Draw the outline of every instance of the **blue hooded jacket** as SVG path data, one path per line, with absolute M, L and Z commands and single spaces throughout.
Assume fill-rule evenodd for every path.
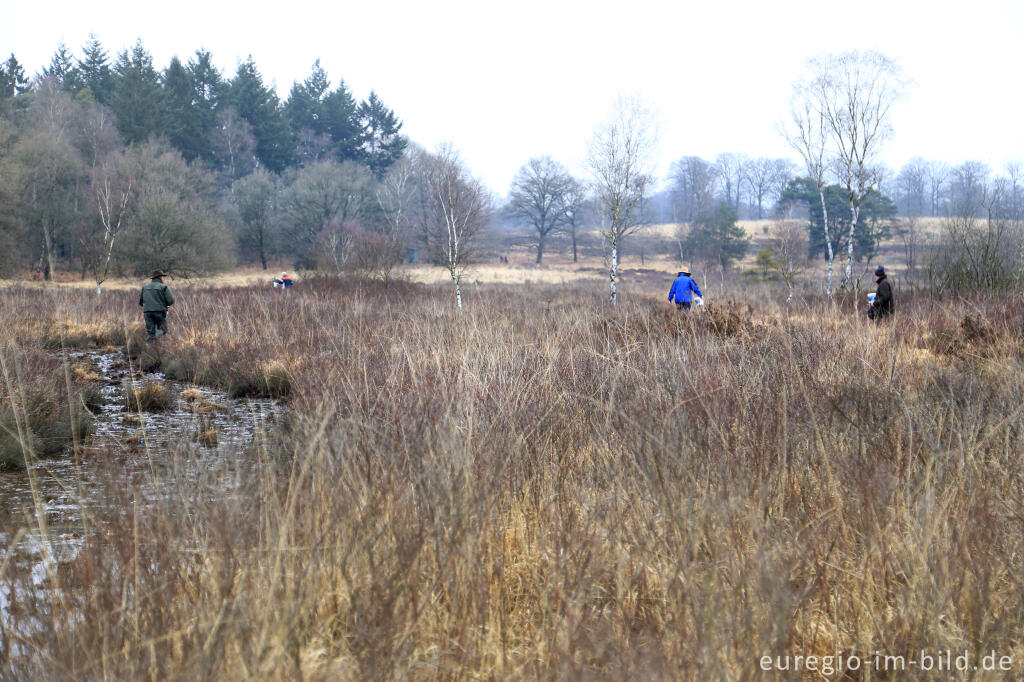
M 681 273 L 674 281 L 668 296 L 669 301 L 675 300 L 676 303 L 687 303 L 692 302 L 693 296 L 690 291 L 695 293 L 699 298 L 703 296 L 696 283 L 690 276 Z

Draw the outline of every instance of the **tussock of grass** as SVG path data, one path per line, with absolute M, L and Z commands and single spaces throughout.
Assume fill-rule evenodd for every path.
M 198 433 L 197 439 L 200 443 L 208 447 L 216 447 L 219 439 L 219 433 L 217 429 L 213 428 L 207 428 Z
M 234 398 L 286 398 L 292 393 L 292 382 L 288 371 L 281 363 L 272 362 L 261 366 L 243 365 L 233 368 L 228 381 L 227 388 L 230 396 Z
M 101 398 L 97 391 L 90 387 L 74 388 L 69 396 L 63 371 L 57 358 L 35 351 L 23 352 L 10 347 L 0 350 L 4 355 L 5 375 L 0 380 L 0 471 L 23 469 L 32 458 L 51 458 L 68 452 L 75 442 L 82 443 L 92 428 L 93 420 L 89 410 L 98 408 Z
M 125 385 L 125 405 L 126 409 L 145 412 L 162 412 L 171 409 L 175 403 L 175 397 L 172 391 L 163 383 L 152 381 L 138 387 L 131 385 Z
M 79 383 L 104 382 L 105 378 L 99 374 L 91 366 L 74 365 L 71 370 L 71 375 L 73 380 Z
M 181 396 L 185 404 L 187 410 L 196 414 L 207 415 L 227 410 L 224 406 L 211 400 L 199 390 L 193 388 L 183 391 Z

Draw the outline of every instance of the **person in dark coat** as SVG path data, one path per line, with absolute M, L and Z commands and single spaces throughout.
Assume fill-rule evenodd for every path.
M 668 296 L 670 302 L 674 300 L 678 309 L 686 310 L 690 310 L 693 300 L 695 294 L 701 300 L 703 296 L 696 283 L 690 276 L 689 267 L 684 266 L 673 283 Z
M 166 323 L 166 315 L 169 306 L 173 305 L 174 298 L 169 289 L 163 281 L 165 274 L 160 270 L 156 270 L 152 275 L 151 281 L 144 285 L 140 293 L 139 304 L 143 309 L 147 333 L 147 341 L 151 341 L 165 334 L 167 330 Z
M 879 320 L 894 314 L 894 302 L 891 284 L 888 279 L 883 266 L 879 265 L 875 272 L 877 287 L 874 300 L 869 304 L 868 315 L 869 319 Z

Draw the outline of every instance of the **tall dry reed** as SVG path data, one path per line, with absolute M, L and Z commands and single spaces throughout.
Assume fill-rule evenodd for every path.
M 6 676 L 38 679 L 235 679 L 540 678 L 749 679 L 761 676 L 761 656 L 895 653 L 948 649 L 1011 655 L 1022 670 L 1024 517 L 1023 305 L 1012 297 L 941 303 L 922 294 L 901 297 L 897 319 L 874 326 L 855 310 L 855 300 L 803 302 L 791 309 L 739 297 L 684 316 L 653 297 L 637 296 L 611 311 L 598 293 L 572 287 L 488 286 L 470 294 L 464 316 L 454 311 L 448 289 L 406 286 L 384 290 L 326 278 L 281 295 L 253 288 L 183 290 L 170 317 L 171 334 L 153 350 L 144 350 L 134 308 L 111 295 L 98 304 L 83 293 L 49 292 L 29 306 L 20 292 L 0 292 L 4 329 L 21 344 L 44 343 L 48 329 L 68 321 L 123 340 L 143 361 L 184 378 L 222 387 L 287 385 L 288 418 L 235 460 L 207 463 L 188 451 L 152 453 L 156 464 L 128 475 L 115 460 L 94 463 L 91 476 L 110 504 L 91 509 L 81 552 L 53 572 L 53 590 L 34 589 L 2 627 L 0 654 Z M 25 583 L 5 565 L 4 581 Z

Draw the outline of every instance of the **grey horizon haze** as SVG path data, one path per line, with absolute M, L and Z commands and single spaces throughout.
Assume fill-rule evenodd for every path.
M 796 159 L 777 129 L 787 114 L 792 85 L 808 57 L 854 49 L 876 49 L 895 59 L 914 82 L 893 112 L 894 135 L 881 156 L 894 170 L 914 156 L 953 163 L 980 160 L 999 172 L 1007 162 L 1024 159 L 1024 134 L 1018 118 L 1024 107 L 1024 89 L 1019 87 L 1019 37 L 1024 34 L 1024 4 L 1006 0 L 979 0 L 972 3 L 864 0 L 853 13 L 807 0 L 768 3 L 749 1 L 668 4 L 645 0 L 629 3 L 525 0 L 516 4 L 447 0 L 431 3 L 401 1 L 384 7 L 359 4 L 326 6 L 302 0 L 281 5 L 262 3 L 240 7 L 188 0 L 160 8 L 115 0 L 97 8 L 79 3 L 6 3 L 0 41 L 3 59 L 13 52 L 29 76 L 39 73 L 62 41 L 77 57 L 92 33 L 113 58 L 140 38 L 161 71 L 174 55 L 186 61 L 199 47 L 208 50 L 227 78 L 248 55 L 284 100 L 293 82 L 305 80 L 317 58 L 335 86 L 342 78 L 356 97 L 364 100 L 372 88 L 404 122 L 403 132 L 415 143 L 431 148 L 450 141 L 470 167 L 494 192 L 504 195 L 514 174 L 529 158 L 546 153 L 581 175 L 588 138 L 621 93 L 637 94 L 652 108 L 659 122 L 658 172 L 662 181 L 672 161 L 690 154 L 712 159 L 720 152 Z

